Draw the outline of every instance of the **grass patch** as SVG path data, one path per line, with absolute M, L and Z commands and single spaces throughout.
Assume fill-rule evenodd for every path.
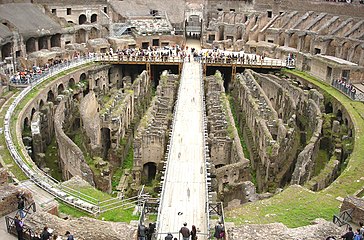
M 4 148 L 0 151 L 0 155 L 3 161 L 7 166 L 8 168 L 14 175 L 18 180 L 22 181 L 27 179 L 27 177 L 18 166 L 13 159 L 7 147 L 5 139 L 5 134 L 3 133 L 1 134 L 0 135 L 0 145 Z M 10 105 L 11 98 L 10 97 L 8 101 L 7 102 L 6 101 L 2 107 L 2 111 L 0 113 L 0 127 L 4 129 L 4 118 L 7 111 Z M 16 89 L 13 96 L 17 96 L 18 91 Z
M 327 150 L 324 150 L 320 149 L 317 156 L 315 163 L 313 174 L 313 176 L 317 176 L 320 172 L 325 166 L 328 162 L 330 158 L 329 154 L 328 154 Z
M 363 133 L 364 129 L 364 103 L 353 101 L 329 85 L 313 77 L 306 73 L 295 70 L 283 70 L 284 73 L 293 74 L 306 80 L 318 88 L 326 96 L 331 99 L 335 99 L 341 102 L 348 112 L 354 124 L 355 134 L 354 150 L 348 159 L 348 164 L 339 177 L 327 188 L 318 192 L 313 192 L 298 186 L 290 186 L 280 193 L 269 199 L 247 204 L 239 208 L 226 212 L 227 220 L 237 224 L 254 223 L 265 223 L 280 222 L 290 227 L 297 227 L 307 225 L 313 220 L 319 217 L 331 221 L 333 214 L 339 212 L 340 202 L 334 199 L 339 196 L 344 197 L 354 194 L 357 191 L 362 188 L 363 180 L 361 180 L 364 163 L 362 160 L 364 155 L 364 137 Z
M 63 180 L 62 179 L 62 173 L 58 163 L 58 156 L 57 145 L 55 136 L 54 136 L 51 141 L 50 145 L 47 146 L 45 154 L 45 166 L 49 168 L 50 170 L 50 172 L 49 172 L 51 176 L 59 181 Z

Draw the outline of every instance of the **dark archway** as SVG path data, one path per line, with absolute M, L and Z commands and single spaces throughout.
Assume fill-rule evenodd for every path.
M 108 128 L 101 128 L 101 139 L 103 155 L 103 159 L 106 160 L 108 159 L 108 153 L 111 145 L 110 134 L 110 129 Z
M 99 30 L 97 28 L 93 27 L 92 27 L 89 34 L 89 39 L 93 39 L 98 38 L 99 34 Z
M 156 164 L 157 163 L 149 162 L 145 164 L 144 163 L 143 169 L 143 173 L 145 177 L 145 182 L 143 183 L 151 183 L 154 178 L 155 180 L 156 174 L 156 169 L 157 171 Z
M 57 34 L 52 36 L 51 37 L 51 47 L 61 47 L 61 34 Z
M 341 125 L 343 122 L 343 118 L 342 111 L 340 110 L 338 110 L 336 114 L 336 117 L 337 119 L 340 123 Z
M 75 82 L 74 78 L 71 78 L 70 80 L 69 78 L 68 87 L 72 89 L 75 87 Z
M 59 95 L 63 93 L 64 89 L 64 85 L 62 83 L 58 86 L 57 90 L 57 94 Z
M 3 45 L 1 50 L 1 54 L 3 59 L 6 57 L 10 57 L 11 55 L 11 51 L 12 47 L 11 43 L 6 43 L 8 44 Z
M 36 51 L 35 42 L 35 38 L 29 38 L 26 42 L 26 51 L 27 53 L 31 53 Z
M 34 108 L 32 108 L 31 113 L 31 118 L 29 119 L 33 120 L 33 117 L 36 111 L 36 109 Z
M 47 102 L 54 102 L 55 97 L 54 94 L 52 90 L 49 90 L 47 96 Z
M 75 35 L 76 43 L 85 43 L 86 41 L 86 30 L 82 29 L 79 29 L 76 33 Z
M 86 80 L 86 74 L 84 73 L 83 72 L 80 76 L 79 82 L 82 82 Z
M 30 127 L 30 125 L 28 117 L 27 116 L 24 120 L 23 125 L 23 130 L 29 129 Z
M 42 98 L 39 103 L 39 110 L 41 110 L 43 108 L 44 104 L 44 102 Z
M 86 15 L 82 14 L 79 16 L 79 25 L 81 25 L 85 23 L 86 23 L 87 20 Z
M 331 102 L 327 102 L 325 105 L 325 112 L 326 114 L 333 113 L 333 107 Z
M 92 14 L 91 17 L 91 23 L 97 22 L 97 16 L 98 18 L 97 14 Z
M 48 41 L 46 36 L 42 37 L 41 36 L 38 40 L 38 44 L 39 50 L 44 49 L 48 49 Z

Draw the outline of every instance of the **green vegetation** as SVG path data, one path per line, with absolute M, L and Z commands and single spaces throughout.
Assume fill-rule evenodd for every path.
M 115 190 L 119 183 L 121 178 L 125 173 L 125 170 L 130 169 L 132 169 L 133 165 L 134 156 L 133 155 L 134 153 L 133 148 L 134 147 L 130 146 L 128 153 L 121 167 L 117 168 L 112 177 L 112 186 L 113 190 Z
M 62 173 L 60 168 L 58 164 L 58 156 L 57 145 L 55 137 L 53 137 L 51 142 L 50 145 L 47 146 L 45 154 L 45 166 L 49 168 L 50 170 L 50 172 L 49 172 L 51 176 L 59 181 L 63 180 L 62 179 Z
M 18 180 L 26 180 L 27 178 L 26 176 L 14 161 L 8 150 L 6 146 L 5 135 L 6 134 L 0 134 L 0 145 L 2 148 L 0 152 L 0 158 L 1 164 L 5 164 L 10 171 L 15 175 Z M 6 98 L 9 99 L 7 102 L 5 102 L 1 109 L 0 116 L 0 127 L 4 129 L 4 118 L 10 104 L 13 99 L 12 98 L 16 96 L 18 94 L 18 90 L 15 90 L 11 91 L 6 94 Z
M 357 191 L 362 188 L 362 181 L 358 181 L 362 176 L 362 169 L 364 169 L 364 162 L 362 161 L 364 154 L 364 132 L 364 103 L 353 101 L 329 85 L 320 81 L 306 73 L 295 70 L 284 70 L 284 73 L 293 74 L 306 80 L 321 89 L 321 92 L 330 99 L 337 99 L 347 110 L 355 126 L 355 141 L 352 154 L 349 156 L 348 165 L 338 178 L 330 185 L 330 187 L 318 192 L 313 192 L 298 186 L 291 186 L 287 188 L 282 192 L 269 199 L 247 204 L 239 208 L 226 213 L 227 221 L 232 221 L 238 224 L 251 223 L 262 223 L 281 222 L 289 227 L 297 227 L 310 224 L 313 220 L 319 217 L 331 221 L 333 215 L 339 211 L 340 202 L 335 199 L 339 196 L 343 197 L 354 194 Z
M 320 149 L 318 153 L 317 157 L 315 161 L 315 164 L 313 172 L 313 176 L 317 176 L 320 172 L 323 169 L 330 159 L 330 157 L 327 151 L 328 150 L 324 150 Z
M 228 95 L 227 98 L 230 104 L 230 108 L 235 122 L 235 126 L 238 132 L 241 144 L 241 145 L 243 149 L 244 156 L 248 159 L 250 159 L 250 153 L 248 149 L 248 147 L 244 139 L 242 128 L 244 126 L 240 126 L 240 123 L 238 119 L 236 110 L 234 104 L 234 102 L 231 95 Z
M 98 219 L 107 221 L 120 222 L 125 222 L 129 223 L 132 220 L 138 220 L 140 216 L 136 215 L 133 215 L 133 209 L 124 209 L 118 208 L 120 209 L 116 209 L 109 211 L 105 212 L 96 217 Z M 77 209 L 62 202 L 59 202 L 59 211 L 63 214 L 65 214 L 76 218 L 83 217 L 89 217 L 93 218 L 95 217 L 85 212 Z

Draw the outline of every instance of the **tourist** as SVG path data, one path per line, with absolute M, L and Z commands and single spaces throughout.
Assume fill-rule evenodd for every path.
M 219 220 L 216 226 L 215 225 L 215 230 L 214 237 L 219 240 L 223 239 L 225 236 L 225 232 L 224 227 L 220 221 Z
M 170 233 L 169 232 L 165 238 L 165 240 L 173 240 L 173 235 Z
M 195 225 L 192 225 L 192 229 L 190 235 L 191 233 L 191 240 L 197 240 L 197 231 Z
M 360 233 L 360 229 L 358 228 L 354 235 L 354 239 L 352 240 L 363 240 L 363 237 Z
M 43 240 L 49 240 L 51 236 L 51 234 L 48 230 L 48 228 L 49 227 L 45 226 L 42 233 L 41 232 L 40 239 Z
M 142 224 L 143 225 L 139 225 L 138 232 L 138 240 L 146 240 L 146 234 L 147 230 L 145 226 Z
M 364 235 L 364 224 L 361 222 L 359 222 L 360 229 L 360 233 L 363 237 Z
M 72 234 L 71 235 L 69 231 L 66 231 L 65 237 L 66 236 L 67 236 L 67 240 L 74 240 L 74 238 Z
M 19 215 L 17 214 L 15 217 L 14 224 L 17 232 L 18 240 L 22 240 L 24 239 L 23 236 L 23 223 L 20 219 Z
M 179 232 L 180 233 L 182 234 L 183 240 L 189 240 L 190 235 L 190 231 L 187 227 L 187 223 L 185 222 Z
M 352 230 L 352 227 L 349 227 L 349 231 L 343 235 L 342 236 L 341 238 L 345 240 L 352 240 L 354 236 L 354 234 Z
M 24 207 L 25 209 L 25 199 L 23 195 L 24 194 L 19 194 L 18 199 L 18 211 L 21 219 L 23 219 L 25 216 Z
M 149 228 L 148 228 L 149 230 L 147 236 L 147 240 L 151 240 L 153 235 L 155 231 L 155 224 L 153 223 L 149 223 Z

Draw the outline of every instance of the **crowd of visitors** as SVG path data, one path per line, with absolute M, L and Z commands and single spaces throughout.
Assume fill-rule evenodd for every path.
M 191 229 L 190 231 L 188 227 L 186 221 L 181 228 L 178 233 L 178 237 L 181 236 L 182 236 L 182 240 L 197 240 L 198 238 L 197 234 L 199 232 L 198 231 L 195 225 L 192 225 Z M 222 223 L 219 221 L 215 227 L 213 237 L 217 240 L 224 240 L 225 238 L 225 229 Z M 168 232 L 164 239 L 167 240 L 176 240 L 181 238 L 174 237 L 172 233 Z
M 354 86 L 343 79 L 337 79 L 332 82 L 332 85 L 339 90 L 344 93 L 351 98 L 355 100 L 356 92 L 357 91 L 355 87 L 356 86 Z

